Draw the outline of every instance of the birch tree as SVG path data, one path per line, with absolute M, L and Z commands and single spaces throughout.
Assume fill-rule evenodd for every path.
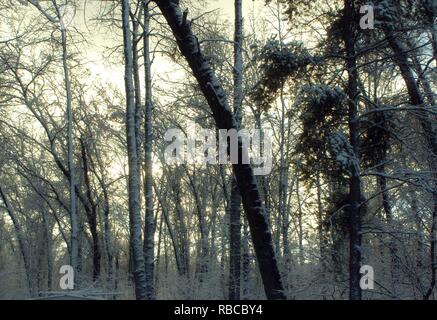
M 130 238 L 130 244 L 132 255 L 136 299 L 141 300 L 146 298 L 146 286 L 145 265 L 142 238 L 141 213 L 140 198 L 140 176 L 136 130 L 136 121 L 135 96 L 133 78 L 133 56 L 132 43 L 129 18 L 130 8 L 128 0 L 122 0 L 122 7 L 123 39 L 124 48 L 125 66 L 126 113 L 126 132 L 129 174 L 128 188 L 129 196 L 129 216 Z

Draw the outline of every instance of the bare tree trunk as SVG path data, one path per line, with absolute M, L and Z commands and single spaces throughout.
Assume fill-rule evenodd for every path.
M 140 75 L 139 73 L 140 69 L 139 62 L 139 50 L 138 45 L 140 40 L 139 31 L 140 22 L 139 21 L 139 16 L 136 16 L 132 13 L 130 13 L 132 24 L 132 48 L 133 62 L 132 66 L 134 90 L 135 112 L 135 133 L 136 143 L 137 157 L 138 167 L 141 168 L 141 138 L 140 134 L 141 130 L 142 108 Z M 140 194 L 140 203 L 141 201 L 141 192 Z
M 0 185 L 0 197 L 13 224 L 19 247 L 21 255 L 23 259 L 24 269 L 25 269 L 28 291 L 29 295 L 32 297 L 35 295 L 31 269 L 31 263 L 28 248 L 26 247 L 26 243 L 24 234 L 20 224 L 18 220 L 14 208 L 10 204 L 4 191 Z
M 114 285 L 114 289 L 115 291 L 118 290 L 119 280 L 119 272 L 120 266 L 119 262 L 120 258 L 120 253 L 118 250 L 115 257 L 115 268 Z M 115 299 L 115 295 L 114 294 L 113 299 Z
M 143 250 L 141 217 L 140 198 L 140 172 L 138 162 L 136 128 L 136 115 L 133 76 L 132 72 L 133 68 L 133 56 L 132 45 L 129 22 L 129 0 L 122 0 L 122 18 L 124 46 L 125 68 L 126 111 L 126 130 L 129 174 L 128 181 L 129 209 L 130 245 L 132 252 L 132 260 L 136 300 L 142 300 L 146 298 L 146 284 L 144 254 Z
M 105 167 L 99 154 L 96 148 L 95 152 L 96 156 L 96 160 L 98 167 L 93 166 L 93 172 L 98 181 L 99 185 L 102 190 L 103 198 L 103 224 L 104 228 L 103 235 L 104 249 L 106 261 L 106 281 L 110 290 L 114 289 L 114 268 L 113 264 L 114 258 L 113 252 L 114 252 L 113 244 L 111 240 L 111 229 L 109 217 L 110 215 L 110 208 L 108 188 L 108 183 L 106 182 L 106 178 Z M 100 176 L 98 173 L 97 167 L 100 171 Z
M 434 22 L 432 25 L 431 34 L 431 38 L 433 49 L 433 55 L 435 62 L 437 68 L 437 26 Z
M 348 75 L 347 93 L 349 98 L 349 123 L 350 143 L 354 153 L 353 165 L 351 167 L 349 186 L 350 187 L 349 202 L 349 234 L 350 238 L 349 273 L 349 298 L 352 300 L 361 300 L 360 274 L 361 260 L 361 194 L 361 186 L 359 158 L 359 129 L 358 106 L 358 75 L 356 63 L 355 44 L 354 38 L 356 27 L 354 21 L 355 8 L 353 0 L 345 0 L 343 16 L 344 22 L 343 38 L 346 50 L 346 63 Z
M 163 226 L 164 220 L 161 213 L 160 221 L 159 219 L 158 237 L 157 250 L 155 267 L 157 271 L 157 272 L 154 272 L 154 288 L 157 288 L 159 283 L 160 283 L 160 274 L 158 271 L 160 266 L 160 260 L 162 244 L 163 234 Z M 162 210 L 161 210 L 158 205 L 157 212 L 162 212 Z M 156 293 L 155 296 L 156 298 Z
M 51 228 L 47 219 L 47 215 L 46 212 L 42 212 L 43 224 L 44 232 L 45 246 L 47 265 L 47 291 L 51 291 L 52 289 L 52 276 L 53 268 L 52 247 L 52 235 Z
M 241 201 L 241 197 L 235 176 L 233 176 L 231 188 L 230 211 L 230 261 L 229 284 L 229 300 L 240 300 L 240 285 L 241 263 L 241 216 L 240 211 Z M 234 38 L 234 61 L 233 74 L 234 88 L 233 99 L 234 115 L 236 120 L 237 128 L 241 127 L 242 115 L 243 83 L 243 59 L 242 55 L 243 35 L 242 0 L 234 0 L 235 15 Z
M 67 110 L 68 152 L 68 168 L 70 179 L 69 178 L 70 188 L 70 206 L 71 242 L 70 246 L 71 250 L 70 255 L 70 264 L 75 272 L 77 272 L 78 258 L 78 221 L 76 204 L 75 179 L 73 157 L 73 122 L 72 105 L 71 84 L 69 76 L 69 70 L 67 62 L 67 49 L 66 30 L 61 27 L 61 36 L 63 57 L 62 58 L 64 74 L 64 79 L 67 103 Z M 78 277 L 74 277 L 76 280 Z
M 414 221 L 414 224 L 416 228 L 416 238 L 417 240 L 415 248 L 417 252 L 416 255 L 416 265 L 419 270 L 423 267 L 424 247 L 423 231 L 422 220 L 420 216 L 419 209 L 417 204 L 417 200 L 415 191 L 414 190 L 410 192 L 411 200 L 411 214 Z
M 229 239 L 230 243 L 229 264 L 229 300 L 240 300 L 240 287 L 241 281 L 240 277 L 241 273 L 241 215 L 240 211 L 241 201 L 241 197 L 235 177 L 233 175 L 231 184 L 230 213 L 229 217 L 230 219 L 230 224 Z
M 103 190 L 104 202 L 104 236 L 105 248 L 107 267 L 106 265 L 107 271 L 107 281 L 109 285 L 110 289 L 112 289 L 113 279 L 113 250 L 111 238 L 111 231 L 109 219 L 110 210 L 109 203 L 109 198 L 106 186 L 102 186 Z
M 244 219 L 243 224 L 243 230 L 242 253 L 242 299 L 244 300 L 248 300 L 249 298 L 249 289 L 250 291 L 249 285 L 250 263 L 249 240 L 249 233 L 246 219 Z
M 322 282 L 321 291 L 322 299 L 326 300 L 327 290 L 327 281 L 329 277 L 327 265 L 328 261 L 328 257 L 327 246 L 328 248 L 327 238 L 324 231 L 324 211 L 322 199 L 322 188 L 320 176 L 321 174 L 319 170 L 316 173 L 317 200 L 318 210 L 318 222 L 317 226 L 318 230 L 318 237 L 320 257 L 319 263 L 321 275 Z
M 296 182 L 296 194 L 298 206 L 298 211 L 297 215 L 298 223 L 298 235 L 299 255 L 299 265 L 303 267 L 304 261 L 304 257 L 303 236 L 303 222 L 302 220 L 303 216 L 302 205 L 299 188 L 299 173 L 297 173 Z
M 434 0 L 426 0 L 422 2 L 423 8 L 424 10 L 425 8 L 425 18 L 424 20 L 427 25 L 429 29 L 430 36 L 429 36 L 431 44 L 432 44 L 432 50 L 434 61 L 437 67 L 437 25 L 435 21 L 437 17 L 437 6 Z
M 175 181 L 175 185 L 173 187 L 173 191 L 175 195 L 174 202 L 175 200 L 175 208 L 177 216 L 177 220 L 179 223 L 179 227 L 178 242 L 180 266 L 180 276 L 190 278 L 190 266 L 189 247 L 189 243 L 188 232 L 185 220 L 185 214 L 183 209 L 181 205 L 180 188 L 179 181 Z
M 204 274 L 207 273 L 208 269 L 209 247 L 208 246 L 208 232 L 207 230 L 203 207 L 201 204 L 201 200 L 197 186 L 195 180 L 196 174 L 194 170 L 193 175 L 190 175 L 188 168 L 184 166 L 193 194 L 195 203 L 198 220 L 199 225 L 200 241 L 200 252 L 198 262 L 198 267 L 196 271 L 199 275 L 199 281 L 203 282 L 204 278 Z
M 437 151 L 437 136 L 433 126 L 432 120 L 426 109 L 425 102 L 408 61 L 407 51 L 402 44 L 396 37 L 396 35 L 389 25 L 383 25 L 383 29 L 389 44 L 394 54 L 393 59 L 399 68 L 402 76 L 406 85 L 410 100 L 411 105 L 419 107 L 423 109 L 417 111 L 418 116 L 418 120 L 421 126 L 429 152 L 429 158 L 428 160 L 430 169 L 433 173 L 437 171 L 436 161 Z M 429 287 L 427 291 L 424 295 L 424 299 L 428 300 L 433 292 L 436 282 L 437 272 L 436 251 L 437 241 L 436 237 L 437 219 L 437 191 L 432 193 L 433 201 L 433 206 L 431 219 L 430 238 L 430 268 L 431 274 Z M 437 181 L 437 176 L 435 173 L 431 177 Z
M 428 104 L 433 105 L 437 104 L 435 102 L 434 93 L 431 86 L 429 77 L 428 76 L 424 71 L 417 55 L 412 55 L 411 57 L 412 63 L 414 70 L 417 75 L 420 75 L 420 85 L 425 94 L 426 99 Z M 407 45 L 409 51 L 414 51 L 415 49 L 414 44 L 407 40 L 406 46 Z
M 385 165 L 383 164 L 386 160 L 385 157 L 381 160 L 382 164 L 377 167 L 377 170 L 382 174 L 377 178 L 378 185 L 381 193 L 382 199 L 383 209 L 385 213 L 386 219 L 387 224 L 391 231 L 393 227 L 393 218 L 392 209 L 389 197 L 389 193 L 387 187 L 387 183 L 385 175 Z M 390 261 L 391 276 L 392 284 L 392 293 L 396 296 L 396 288 L 399 282 L 399 263 L 397 255 L 397 244 L 395 238 L 391 235 L 389 235 L 390 239 L 388 241 L 389 245 Z
M 81 151 L 83 166 L 83 172 L 86 191 L 86 195 L 88 199 L 87 210 L 86 208 L 88 222 L 90 229 L 92 240 L 93 267 L 93 282 L 97 281 L 100 275 L 100 263 L 101 257 L 97 227 L 97 206 L 92 197 L 91 184 L 89 174 L 88 156 L 86 147 L 85 143 L 81 137 L 80 141 Z
M 283 86 L 281 86 L 280 93 L 281 116 L 280 129 L 280 147 L 279 190 L 279 214 L 280 216 L 278 220 L 282 220 L 282 229 L 283 257 L 286 269 L 288 274 L 290 262 L 290 254 L 288 234 L 289 224 L 289 219 L 287 207 L 288 183 L 288 169 L 286 165 L 286 158 L 285 149 L 286 147 L 285 120 L 286 115 L 284 93 Z
M 182 266 L 180 256 L 180 251 L 174 233 L 173 229 L 170 223 L 168 210 L 166 206 L 164 204 L 162 197 L 159 192 L 156 192 L 161 208 L 161 212 L 162 214 L 161 219 L 163 219 L 167 227 L 168 232 L 173 249 L 174 252 L 176 265 L 179 275 L 184 275 L 182 271 Z M 165 236 L 164 234 L 164 245 L 166 246 Z M 155 187 L 155 192 L 156 190 L 156 185 Z M 164 249 L 165 253 L 166 255 L 166 251 Z
M 150 11 L 148 2 L 144 0 L 143 5 L 144 24 L 143 37 L 144 46 L 143 51 L 144 58 L 145 78 L 145 145 L 145 172 L 144 185 L 145 207 L 144 246 L 145 265 L 146 287 L 146 295 L 149 300 L 155 299 L 154 276 L 155 261 L 154 252 L 154 230 L 153 189 L 152 153 L 152 145 L 153 137 L 152 126 L 153 112 L 152 89 L 151 69 L 150 48 Z
M 185 57 L 209 105 L 218 128 L 227 130 L 237 128 L 236 123 L 227 101 L 226 94 L 201 51 L 198 41 L 192 32 L 190 23 L 187 19 L 187 11 L 182 15 L 177 0 L 161 0 L 156 2 L 172 30 L 180 50 Z M 242 164 L 239 160 L 239 164 L 233 164 L 233 168 L 242 197 L 242 202 L 248 221 L 266 295 L 268 299 L 285 299 L 283 288 L 274 252 L 271 234 L 264 213 L 264 209 L 251 165 Z M 243 151 L 241 139 L 239 140 L 238 146 L 240 159 Z

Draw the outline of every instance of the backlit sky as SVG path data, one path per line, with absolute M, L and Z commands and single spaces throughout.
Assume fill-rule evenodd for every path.
M 72 25 L 82 31 L 86 37 L 88 43 L 83 49 L 82 53 L 87 61 L 87 66 L 95 76 L 97 76 L 105 82 L 114 84 L 120 88 L 124 87 L 123 79 L 124 73 L 124 68 L 122 63 L 114 63 L 104 58 L 108 53 L 108 47 L 112 47 L 116 45 L 120 45 L 122 40 L 121 35 L 121 30 L 118 36 L 105 34 L 105 28 L 99 29 L 94 20 L 102 4 L 100 0 L 87 0 L 86 4 L 76 9 L 76 13 Z M 234 0 L 209 0 L 208 11 L 218 9 L 222 18 L 228 20 L 233 27 Z M 159 69 L 159 75 L 165 77 L 165 74 L 170 74 L 174 77 L 174 66 L 159 57 L 154 60 L 153 72 L 154 76 Z M 243 15 L 256 7 L 258 13 L 264 2 L 260 0 L 255 1 L 251 0 L 247 0 L 243 2 Z

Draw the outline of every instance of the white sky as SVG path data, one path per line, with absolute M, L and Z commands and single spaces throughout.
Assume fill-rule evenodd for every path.
M 95 24 L 92 20 L 96 15 L 101 4 L 101 0 L 87 0 L 85 10 L 83 5 L 78 8 L 72 24 L 80 30 L 86 35 L 88 43 L 84 48 L 82 53 L 88 62 L 87 66 L 94 75 L 100 77 L 104 83 L 110 83 L 114 84 L 120 89 L 124 88 L 124 67 L 120 60 L 116 63 L 110 62 L 104 59 L 104 54 L 107 54 L 106 46 L 112 46 L 122 44 L 121 30 L 117 39 L 115 34 L 106 34 L 102 33 L 107 28 L 102 28 L 96 32 Z M 216 9 L 220 10 L 222 18 L 227 19 L 233 26 L 234 0 L 209 0 L 208 11 Z M 153 71 L 155 75 L 157 71 L 161 75 L 168 73 L 174 77 L 174 66 L 166 61 L 157 57 L 154 62 Z M 247 0 L 243 2 L 243 15 L 255 6 L 259 8 L 264 4 L 264 0 Z

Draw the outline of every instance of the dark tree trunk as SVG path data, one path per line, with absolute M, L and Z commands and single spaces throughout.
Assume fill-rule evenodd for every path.
M 361 260 L 361 203 L 361 185 L 359 159 L 359 129 L 358 106 L 358 74 L 356 66 L 356 61 L 355 42 L 354 37 L 356 28 L 354 18 L 355 9 L 353 0 L 344 0 L 343 22 L 344 22 L 343 36 L 346 52 L 346 64 L 348 75 L 347 92 L 349 99 L 349 112 L 348 116 L 350 139 L 350 143 L 354 152 L 353 164 L 350 169 L 350 175 L 349 186 L 350 190 L 349 199 L 349 234 L 350 238 L 349 273 L 349 298 L 352 300 L 361 300 L 360 274 Z
M 394 228 L 393 223 L 393 216 L 391 204 L 387 187 L 387 180 L 385 176 L 385 164 L 380 164 L 377 169 L 380 174 L 378 177 L 378 183 L 382 198 L 382 202 L 386 220 L 389 230 L 391 230 Z M 399 263 L 397 255 L 397 244 L 395 239 L 390 233 L 388 243 L 389 243 L 390 263 L 392 283 L 392 291 L 395 296 L 396 294 L 396 289 L 399 279 Z M 380 161 L 385 162 L 385 155 L 384 158 Z
M 154 224 L 153 201 L 153 182 L 152 159 L 152 111 L 153 108 L 152 95 L 151 62 L 150 55 L 150 15 L 148 2 L 144 1 L 143 6 L 144 26 L 143 35 L 144 49 L 143 47 L 145 74 L 145 134 L 144 153 L 145 159 L 144 163 L 145 167 L 144 188 L 145 204 L 146 211 L 145 212 L 144 239 L 145 273 L 146 271 L 146 295 L 149 300 L 155 299 L 154 276 L 155 261 L 154 252 L 154 232 L 155 228 Z
M 187 12 L 182 14 L 179 7 L 179 0 L 161 0 L 156 2 L 172 30 L 181 52 L 186 59 L 209 105 L 218 128 L 223 129 L 236 129 L 237 125 L 233 115 L 228 105 L 226 94 L 203 54 L 197 39 L 192 32 L 190 23 L 187 19 Z M 248 221 L 266 295 L 268 299 L 285 299 L 283 288 L 273 248 L 272 237 L 264 213 L 264 209 L 251 165 L 243 164 L 239 160 L 239 164 L 233 164 L 233 169 L 242 197 L 242 202 Z M 241 139 L 239 139 L 238 147 L 240 159 L 242 154 L 242 146 Z
M 241 217 L 240 213 L 241 197 L 235 177 L 233 177 L 231 186 L 230 211 L 230 239 L 229 274 L 229 300 L 240 300 L 240 287 L 241 281 L 240 277 L 241 273 Z
M 244 300 L 248 300 L 249 298 L 249 285 L 250 263 L 249 240 L 249 232 L 247 227 L 247 223 L 246 218 L 243 223 L 243 228 L 242 261 L 242 270 L 241 274 L 242 278 L 242 299 Z
M 421 126 L 429 152 L 429 158 L 428 161 L 431 172 L 437 172 L 437 136 L 433 126 L 433 123 L 429 113 L 426 109 L 425 102 L 408 60 L 407 50 L 397 37 L 391 26 L 387 25 L 383 25 L 383 29 L 389 44 L 394 54 L 393 59 L 399 68 L 402 76 L 406 85 L 410 100 L 411 105 L 419 107 L 417 111 L 418 116 L 418 120 Z M 431 272 L 430 283 L 427 291 L 424 295 L 424 299 L 428 300 L 432 294 L 436 283 L 437 270 L 436 255 L 436 251 L 437 241 L 436 237 L 437 219 L 437 190 L 432 193 L 433 201 L 433 205 L 431 221 L 430 236 L 430 270 Z M 434 173 L 432 178 L 437 180 L 437 175 Z
M 42 214 L 43 222 L 45 247 L 47 264 L 47 291 L 51 291 L 52 289 L 52 277 L 53 266 L 52 247 L 52 236 L 51 227 L 47 218 L 47 214 L 44 211 Z
M 88 156 L 86 147 L 85 143 L 82 138 L 80 140 L 81 152 L 83 167 L 83 172 L 87 198 L 88 202 L 86 210 L 88 223 L 90 227 L 90 231 L 92 239 L 93 266 L 93 281 L 97 281 L 100 275 L 100 263 L 101 257 L 97 227 L 97 206 L 92 197 L 91 184 L 89 175 L 89 171 Z
M 200 253 L 198 256 L 197 268 L 196 272 L 199 276 L 199 281 L 203 282 L 204 278 L 204 274 L 208 273 L 209 248 L 208 243 L 208 232 L 206 223 L 204 215 L 204 211 L 203 207 L 201 203 L 201 199 L 195 180 L 196 174 L 195 170 L 191 176 L 186 166 L 185 169 L 193 194 L 195 203 L 199 226 L 200 240 Z
M 175 208 L 176 213 L 179 224 L 178 233 L 175 234 L 175 239 L 178 239 L 178 256 L 180 264 L 180 276 L 190 277 L 190 269 L 189 245 L 188 232 L 185 220 L 185 214 L 183 209 L 181 205 L 180 186 L 178 180 L 174 182 L 173 188 Z M 178 177 L 177 179 L 181 179 Z M 175 253 L 176 256 L 176 250 Z

